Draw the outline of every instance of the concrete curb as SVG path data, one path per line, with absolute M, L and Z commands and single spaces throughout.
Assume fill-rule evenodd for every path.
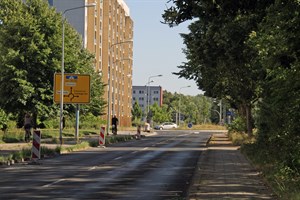
M 187 199 L 189 200 L 193 200 L 189 197 L 195 193 L 196 193 L 197 189 L 196 184 L 197 186 L 196 182 L 199 180 L 201 180 L 201 177 L 199 173 L 196 172 L 199 170 L 201 170 L 200 165 L 201 167 L 201 163 L 203 163 L 204 158 L 207 156 L 208 146 L 212 137 L 212 135 L 207 141 L 205 147 L 206 147 L 202 152 L 197 162 L 196 168 L 194 170 L 193 174 L 193 178 L 190 185 L 188 190 L 187 193 Z

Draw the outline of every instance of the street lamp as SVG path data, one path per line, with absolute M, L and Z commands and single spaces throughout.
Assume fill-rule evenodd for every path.
M 221 126 L 222 122 L 222 100 L 221 98 L 220 103 L 217 104 L 220 108 L 219 112 L 218 110 L 212 110 L 218 113 L 219 117 L 219 123 Z
M 178 111 L 179 115 L 178 113 L 179 118 L 178 125 L 180 126 L 181 117 L 180 110 L 181 102 L 181 98 L 180 93 L 181 95 L 181 89 L 186 88 L 192 87 L 189 85 L 187 86 L 181 87 L 179 91 L 179 104 Z
M 147 115 L 146 120 L 148 118 L 149 110 L 149 101 L 150 97 L 149 99 L 150 93 L 149 95 L 150 91 L 150 88 L 151 78 L 157 77 L 161 77 L 164 76 L 160 74 L 158 75 L 150 76 L 148 79 L 148 84 L 146 90 L 147 88 L 147 113 L 146 117 Z
M 59 125 L 60 131 L 60 143 L 62 146 L 62 138 L 63 120 L 63 104 L 64 86 L 64 48 L 65 30 L 65 14 L 70 11 L 87 7 L 94 7 L 97 5 L 94 3 L 90 4 L 88 4 L 83 6 L 75 7 L 68 9 L 64 10 L 63 14 L 62 15 L 62 55 L 61 72 L 61 83 L 60 100 L 60 127 Z
M 111 45 L 110 46 L 109 50 L 110 54 L 110 59 L 109 68 L 108 72 L 109 70 L 108 83 L 108 102 L 107 119 L 107 131 L 106 129 L 107 135 L 109 135 L 110 118 L 110 114 L 111 110 L 110 106 L 111 102 L 110 104 L 111 88 L 111 71 L 113 64 L 111 52 L 112 52 L 112 48 L 115 46 L 120 44 L 133 42 L 133 40 L 131 39 L 129 40 L 127 40 L 115 43 Z
M 118 110 L 116 111 L 115 112 L 115 108 L 113 105 L 112 111 L 114 114 L 117 113 L 118 121 L 120 128 L 121 126 L 122 121 L 121 119 L 123 115 L 123 108 L 121 111 L 121 103 L 123 106 L 123 101 L 121 101 L 121 95 L 122 97 L 120 90 L 121 88 L 120 85 L 118 87 L 118 83 L 119 84 L 124 85 L 125 76 L 124 71 L 122 68 L 123 64 L 124 66 L 124 61 L 132 61 L 132 58 L 123 58 L 119 60 L 117 60 L 111 64 L 115 65 L 115 63 L 120 63 L 121 71 L 121 81 L 118 81 L 117 86 L 115 86 L 118 90 L 117 97 Z M 131 72 L 126 75 L 127 78 L 132 77 Z M 115 102 L 115 94 L 113 94 L 112 98 L 112 102 Z M 113 85 L 112 83 L 112 87 L 114 87 L 114 83 Z M 122 88 L 123 91 L 125 89 L 123 88 Z M 128 83 L 128 78 L 127 80 Z
M 145 99 L 144 97 L 144 103 L 143 101 L 144 106 L 146 105 L 146 107 L 145 107 L 143 107 L 143 111 L 145 116 L 143 117 L 145 117 L 144 120 L 146 123 L 147 119 L 147 109 L 148 105 L 147 107 L 148 104 L 148 85 L 151 85 L 149 84 L 155 82 L 152 80 L 148 82 L 145 84 L 145 91 L 146 91 L 144 95 Z

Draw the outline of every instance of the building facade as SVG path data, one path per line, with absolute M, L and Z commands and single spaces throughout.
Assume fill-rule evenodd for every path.
M 63 12 L 68 9 L 79 7 L 96 2 L 95 8 L 88 7 L 71 10 L 65 13 L 65 17 L 70 24 L 79 32 L 83 39 L 83 46 L 95 55 L 94 66 L 95 70 L 102 75 L 103 82 L 107 85 L 105 89 L 105 99 L 107 99 L 108 105 L 106 109 L 106 116 L 102 116 L 104 120 L 111 119 L 114 114 L 118 117 L 120 126 L 131 126 L 132 92 L 133 41 L 133 21 L 130 16 L 130 11 L 124 0 L 48 0 L 49 4 L 56 8 L 57 12 Z
M 132 104 L 133 106 L 136 101 L 138 103 L 144 114 L 145 112 L 146 114 L 148 105 L 150 106 L 156 103 L 160 106 L 162 106 L 163 98 L 163 94 L 162 87 L 160 86 L 133 86 L 132 89 Z

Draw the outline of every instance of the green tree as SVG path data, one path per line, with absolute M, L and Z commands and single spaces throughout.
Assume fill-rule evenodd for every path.
M 8 117 L 6 113 L 1 109 L 0 110 L 0 130 L 4 131 L 5 132 L 7 130 L 8 126 Z
M 198 95 L 194 97 L 193 100 L 196 107 L 196 109 L 195 109 L 197 112 L 194 121 L 195 124 L 204 124 L 210 122 L 211 113 L 212 105 L 212 101 L 210 98 L 206 97 L 203 95 Z
M 56 115 L 57 107 L 53 102 L 53 77 L 55 72 L 60 72 L 61 60 L 62 29 L 61 25 L 62 17 L 43 0 L 0 0 L 0 47 L 0 72 L 2 75 L 0 78 L 0 107 L 4 109 L 6 113 L 12 113 L 19 116 L 18 118 L 22 121 L 24 112 L 29 111 L 33 113 L 35 119 L 39 116 L 47 117 Z M 92 73 L 92 55 L 82 48 L 82 42 L 78 33 L 66 22 L 65 37 L 65 72 L 70 73 Z M 101 113 L 103 103 L 96 105 L 99 101 L 102 92 L 103 84 L 100 84 L 101 79 L 92 74 L 92 102 L 88 110 L 96 114 Z
M 153 121 L 157 123 L 161 123 L 166 121 L 170 121 L 171 119 L 170 114 L 167 109 L 167 107 L 168 106 L 164 105 L 161 107 L 157 105 L 159 104 L 155 103 L 151 106 L 150 107 L 150 111 L 152 118 Z
M 132 122 L 136 125 L 141 122 L 141 120 L 143 116 L 143 112 L 137 101 L 136 101 L 133 106 L 132 109 Z
M 179 24 L 190 19 L 197 19 L 189 26 L 190 34 L 182 34 L 186 48 L 184 51 L 188 61 L 178 68 L 182 69 L 176 74 L 182 77 L 195 80 L 200 89 L 204 90 L 206 96 L 222 98 L 228 100 L 234 108 L 238 108 L 241 114 L 247 121 L 248 133 L 252 134 L 252 119 L 251 110 L 253 103 L 259 98 L 257 88 L 263 78 L 265 73 L 255 58 L 256 58 L 256 52 L 246 44 L 246 42 L 252 30 L 257 30 L 257 23 L 261 21 L 264 15 L 263 9 L 273 1 L 222 1 L 181 1 L 173 0 L 174 5 L 167 9 L 163 15 L 165 22 L 171 26 Z
M 182 117 L 184 116 L 190 120 L 193 124 L 199 124 L 206 123 L 210 122 L 211 115 L 212 99 L 200 94 L 196 96 L 188 96 L 181 94 L 176 93 L 176 91 L 173 95 L 171 92 L 164 91 L 163 96 L 163 105 L 167 105 L 167 109 L 170 114 L 171 112 L 171 118 L 175 121 L 176 121 L 176 117 L 179 117 L 178 112 L 180 111 Z
M 299 135 L 300 127 L 299 121 L 300 117 L 300 56 L 299 51 L 300 41 L 299 37 L 300 33 L 300 17 L 299 15 L 300 5 L 299 1 L 294 0 L 290 1 L 277 0 L 274 5 L 267 9 L 267 14 L 265 18 L 259 25 L 259 30 L 256 32 L 252 32 L 249 42 L 259 53 L 259 60 L 266 71 L 266 79 L 262 87 L 263 91 L 261 100 L 259 103 L 259 116 L 257 121 L 259 132 L 258 142 L 261 148 L 265 149 L 275 160 L 288 169 L 299 170 L 300 166 L 300 139 Z

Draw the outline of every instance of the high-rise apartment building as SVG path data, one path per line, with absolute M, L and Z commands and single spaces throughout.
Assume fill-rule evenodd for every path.
M 133 22 L 130 16 L 129 8 L 123 0 L 48 0 L 49 4 L 57 9 L 57 12 L 63 12 L 68 9 L 79 7 L 96 2 L 95 8 L 88 7 L 71 10 L 65 13 L 65 17 L 68 21 L 81 35 L 83 39 L 83 46 L 95 55 L 94 67 L 97 72 L 101 73 L 103 82 L 107 85 L 105 91 L 105 99 L 107 99 L 109 105 L 106 110 L 110 114 L 102 117 L 106 120 L 108 115 L 110 120 L 114 114 L 118 117 L 120 126 L 131 126 L 131 112 L 132 106 L 131 102 L 132 98 L 132 85 L 133 45 L 132 41 L 133 37 Z

